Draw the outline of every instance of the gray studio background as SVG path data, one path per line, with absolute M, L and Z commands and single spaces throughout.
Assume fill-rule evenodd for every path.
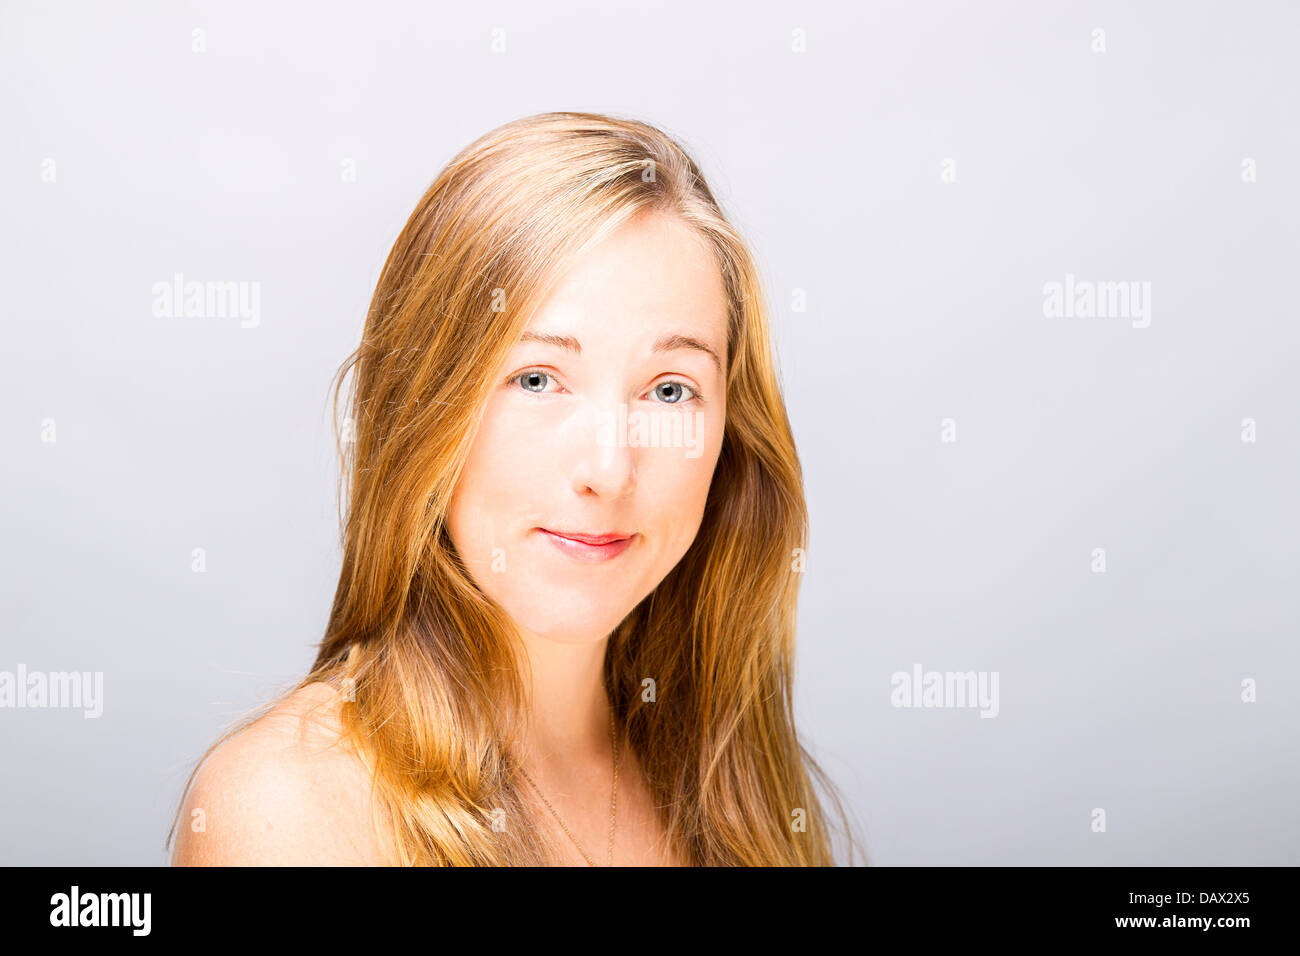
M 0 399 L 0 670 L 103 671 L 103 711 L 0 709 L 0 863 L 163 864 L 165 831 L 192 763 L 225 725 L 304 674 L 325 623 L 339 565 L 327 382 L 357 340 L 379 269 L 408 212 L 444 163 L 479 134 L 522 115 L 564 108 L 645 118 L 682 139 L 755 249 L 769 287 L 782 373 L 809 491 L 813 532 L 800 608 L 797 715 L 806 744 L 845 792 L 874 864 L 1297 864 L 1300 469 L 1300 343 L 1295 296 L 1300 235 L 1300 11 L 1281 3 L 745 3 L 732 12 L 702 3 L 297 4 L 4 2 L 1 34 L 4 330 Z M 174 277 L 260 283 L 260 324 L 154 317 L 151 288 Z M 914 668 L 999 674 L 999 713 L 891 706 L 891 675 Z M 1044 316 L 1044 284 L 1076 280 L 1150 282 L 1149 320 Z

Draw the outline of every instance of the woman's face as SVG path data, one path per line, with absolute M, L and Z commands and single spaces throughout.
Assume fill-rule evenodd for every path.
M 586 254 L 535 313 L 498 373 L 466 466 L 451 501 L 448 523 L 451 539 L 479 587 L 528 632 L 558 642 L 592 642 L 604 638 L 678 564 L 697 534 L 724 432 L 728 303 L 717 261 L 706 243 L 678 218 L 644 211 Z M 563 535 L 621 537 L 613 543 L 582 543 Z

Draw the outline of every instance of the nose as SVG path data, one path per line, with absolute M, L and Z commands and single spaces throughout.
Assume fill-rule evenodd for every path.
M 636 448 L 627 441 L 627 405 L 603 403 L 589 416 L 580 416 L 579 435 L 575 442 L 571 473 L 571 484 L 574 491 L 580 495 L 592 494 L 612 500 L 624 497 L 632 493 L 636 484 Z

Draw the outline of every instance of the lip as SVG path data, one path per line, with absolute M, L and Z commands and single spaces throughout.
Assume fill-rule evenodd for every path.
M 586 562 L 598 562 L 612 559 L 623 553 L 632 543 L 636 536 L 623 532 L 614 532 L 596 535 L 553 531 L 543 528 L 536 529 L 562 553 L 572 558 Z

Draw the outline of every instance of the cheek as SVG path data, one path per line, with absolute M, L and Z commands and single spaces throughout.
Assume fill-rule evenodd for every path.
M 663 450 L 647 456 L 640 470 L 638 484 L 639 510 L 659 537 L 663 559 L 669 562 L 669 567 L 659 569 L 664 575 L 689 548 L 701 523 L 717 459 L 716 450 L 711 450 L 696 458 L 685 457 L 680 450 Z
M 536 464 L 534 448 L 528 447 L 529 435 L 511 432 L 500 416 L 488 413 L 476 436 L 450 505 L 448 519 L 452 539 L 460 555 L 481 585 L 486 583 L 483 576 L 493 559 L 494 549 L 505 547 L 511 528 L 510 522 L 527 504 L 530 491 L 537 483 L 529 478 Z

